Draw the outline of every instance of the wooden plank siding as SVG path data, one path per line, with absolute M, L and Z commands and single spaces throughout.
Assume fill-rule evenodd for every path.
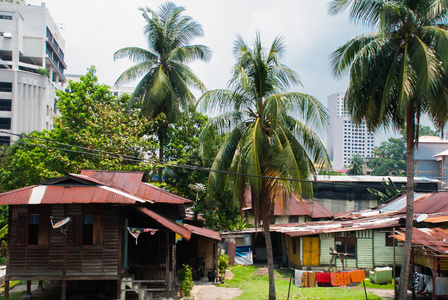
M 373 265 L 373 235 L 372 230 L 366 230 L 362 231 L 357 231 L 357 242 L 356 249 L 357 253 L 356 256 L 357 264 L 356 268 L 371 269 Z
M 373 256 L 374 254 L 374 267 L 381 266 L 393 266 L 393 247 L 386 247 L 386 232 L 381 231 L 377 230 L 373 231 L 374 239 L 374 243 L 373 247 L 374 251 Z M 403 248 L 396 245 L 395 250 L 395 261 L 397 265 L 401 265 L 402 258 L 403 252 Z
M 331 262 L 330 248 L 335 248 L 335 242 L 334 235 L 331 233 L 323 233 L 325 234 L 320 234 L 320 245 L 321 243 L 320 252 L 320 265 L 327 265 Z
M 102 216 L 102 245 L 75 245 L 73 238 L 73 221 L 68 222 L 66 226 L 67 230 L 65 234 L 59 229 L 52 229 L 50 224 L 49 245 L 17 245 L 16 237 L 19 214 L 28 213 L 28 208 L 24 206 L 11 206 L 11 212 L 9 254 L 9 260 L 7 268 L 6 280 L 13 280 L 17 279 L 26 280 L 40 279 L 45 280 L 89 280 L 102 279 L 107 280 L 119 279 L 123 271 L 121 239 L 123 228 L 121 213 L 123 208 L 104 204 Z M 77 203 L 72 205 L 51 205 L 51 214 L 56 222 L 68 216 L 73 220 L 73 216 L 82 215 L 82 205 Z

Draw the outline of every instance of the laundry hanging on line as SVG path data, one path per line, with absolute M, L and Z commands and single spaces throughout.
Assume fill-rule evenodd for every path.
M 137 240 L 140 234 L 143 233 L 149 233 L 152 235 L 153 235 L 159 230 L 157 229 L 147 228 L 131 227 L 127 227 L 128 230 L 130 234 L 134 237 L 136 241 L 136 246 L 137 244 Z

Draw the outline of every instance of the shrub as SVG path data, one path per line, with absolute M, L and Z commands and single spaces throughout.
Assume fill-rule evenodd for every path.
M 178 280 L 179 282 L 179 286 L 180 290 L 184 291 L 184 295 L 188 297 L 194 285 L 194 283 L 192 275 L 192 269 L 189 265 L 183 264 L 183 268 L 178 270 L 177 273 Z
M 218 261 L 218 267 L 222 276 L 225 274 L 225 270 L 229 267 L 229 256 L 226 254 L 219 254 Z

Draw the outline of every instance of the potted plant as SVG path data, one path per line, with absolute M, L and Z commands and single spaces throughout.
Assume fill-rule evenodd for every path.
M 229 256 L 226 254 L 219 254 L 218 259 L 218 263 L 219 273 L 220 273 L 218 277 L 220 282 L 223 283 L 225 278 L 225 272 L 226 270 L 229 266 Z
M 177 277 L 179 284 L 179 288 L 181 292 L 181 296 L 189 297 L 194 284 L 192 273 L 192 269 L 189 265 L 183 264 L 183 268 L 178 270 L 177 273 Z

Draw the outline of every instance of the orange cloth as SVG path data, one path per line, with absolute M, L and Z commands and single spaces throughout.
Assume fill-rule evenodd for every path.
M 350 283 L 350 273 L 348 272 L 333 272 L 335 273 L 331 273 L 331 285 L 334 286 L 340 286 L 349 285 Z
M 365 280 L 365 272 L 362 270 L 352 270 L 354 271 L 350 271 L 350 274 L 351 282 L 361 282 Z

